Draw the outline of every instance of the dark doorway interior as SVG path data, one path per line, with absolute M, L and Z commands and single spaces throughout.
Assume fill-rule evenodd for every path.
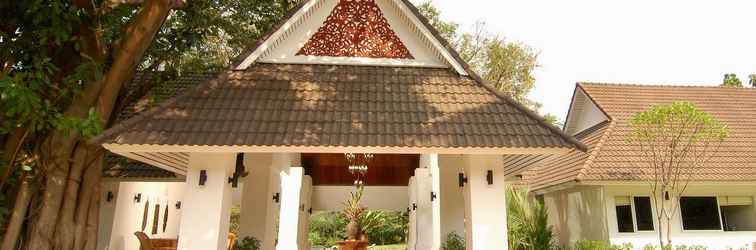
M 374 158 L 371 162 L 365 179 L 365 186 L 407 186 L 410 177 L 414 175 L 414 171 L 419 165 L 419 155 L 413 154 L 375 154 Z M 306 174 L 312 177 L 313 185 L 348 186 L 353 185 L 354 177 L 349 173 L 346 159 L 343 154 L 302 154 L 301 157 L 303 166 Z

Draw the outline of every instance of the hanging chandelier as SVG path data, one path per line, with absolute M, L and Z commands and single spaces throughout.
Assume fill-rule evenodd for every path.
M 345 158 L 348 164 L 348 170 L 355 178 L 354 185 L 360 186 L 364 184 L 363 182 L 364 178 L 367 173 L 369 164 L 375 156 L 371 153 L 364 153 L 360 154 L 350 153 L 345 153 Z

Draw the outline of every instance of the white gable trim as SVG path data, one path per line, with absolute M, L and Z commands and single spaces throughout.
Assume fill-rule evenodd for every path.
M 443 67 L 443 63 L 438 65 L 424 63 L 411 60 L 397 59 L 361 58 L 310 57 L 306 56 L 298 57 L 296 61 L 278 61 L 274 59 L 262 59 L 272 50 L 282 42 L 291 32 L 295 28 L 313 15 L 313 11 L 318 8 L 327 7 L 324 0 L 313 0 L 308 2 L 303 6 L 277 30 L 248 56 L 235 68 L 242 71 L 255 62 L 263 62 L 274 63 L 278 62 L 299 63 L 303 63 L 361 65 L 369 65 L 373 66 L 382 65 L 396 65 L 422 67 Z M 439 59 L 450 66 L 461 75 L 468 75 L 461 63 L 454 59 L 451 53 L 443 46 L 420 20 L 405 4 L 402 0 L 386 0 L 399 15 L 402 22 L 409 24 L 409 29 L 422 36 L 424 42 Z M 379 7 L 383 1 L 378 2 Z
M 265 52 L 273 47 L 276 42 L 278 42 L 279 38 L 300 21 L 305 14 L 310 12 L 316 5 L 322 1 L 317 0 L 313 0 L 307 2 L 278 29 L 259 46 L 236 67 L 237 70 L 242 70 L 246 69 L 253 63 Z
M 602 122 L 610 120 L 599 107 L 588 95 L 582 88 L 576 87 L 570 107 L 567 119 L 566 119 L 564 131 L 568 134 L 573 135 L 577 134 Z
M 457 61 L 451 54 L 441 43 L 419 19 L 418 17 L 413 14 L 413 12 L 408 9 L 409 7 L 401 0 L 391 0 L 405 15 L 407 17 L 411 20 L 415 27 L 420 29 L 421 33 L 431 42 L 434 47 L 450 65 L 454 68 L 457 73 L 461 75 L 469 75 L 465 69 L 460 62 Z

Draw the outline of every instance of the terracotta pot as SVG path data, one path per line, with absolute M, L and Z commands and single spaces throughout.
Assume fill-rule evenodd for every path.
M 362 233 L 360 226 L 355 220 L 351 220 L 347 225 L 346 228 L 347 240 L 355 240 L 360 239 L 360 237 Z

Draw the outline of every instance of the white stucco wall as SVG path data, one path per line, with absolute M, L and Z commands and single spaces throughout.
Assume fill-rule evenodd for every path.
M 737 249 L 744 246 L 748 250 L 756 240 L 756 231 L 726 232 L 721 230 L 711 231 L 687 231 L 683 230 L 679 209 L 671 224 L 672 240 L 674 245 L 702 245 L 706 246 L 710 249 L 726 249 L 730 247 Z M 648 186 L 640 185 L 612 185 L 603 187 L 606 191 L 605 207 L 607 223 L 610 241 L 616 244 L 628 243 L 632 243 L 635 248 L 641 248 L 647 244 L 653 244 L 658 242 L 658 231 L 650 232 L 618 233 L 614 197 L 617 196 L 649 196 L 650 192 Z M 756 198 L 756 184 L 750 185 L 723 185 L 696 185 L 690 186 L 683 196 L 748 196 Z M 660 228 L 658 224 L 654 226 L 657 231 Z M 657 211 L 653 211 L 655 217 Z M 756 207 L 753 212 L 756 214 Z
M 372 210 L 382 210 L 405 211 L 409 202 L 408 194 L 408 190 L 406 186 L 365 186 L 362 204 Z M 353 186 L 313 186 L 312 194 L 312 207 L 314 211 L 340 211 L 343 207 L 343 203 L 355 189 Z
M 583 239 L 588 240 L 608 240 L 608 234 L 606 231 L 603 188 L 599 186 L 579 186 L 563 190 L 545 194 L 543 198 L 549 212 L 549 224 L 552 226 L 558 241 L 561 245 L 568 245 L 575 241 Z
M 104 184 L 102 200 L 103 208 L 100 215 L 100 233 L 98 241 L 98 249 L 115 250 L 139 250 L 139 243 L 133 232 L 141 230 L 145 202 L 149 200 L 150 204 L 148 209 L 147 224 L 145 232 L 149 237 L 164 238 L 176 238 L 178 234 L 178 226 L 181 216 L 181 210 L 175 207 L 176 202 L 181 200 L 185 185 L 181 182 L 113 182 Z M 153 221 L 155 204 L 160 204 L 158 224 L 158 233 L 154 235 L 150 234 Z M 164 233 L 163 229 L 164 211 L 167 204 L 169 210 L 167 227 Z M 105 201 L 106 192 L 115 190 L 116 195 L 114 200 L 110 202 Z M 138 204 L 134 200 L 134 195 L 142 193 L 142 200 Z M 109 230 L 109 236 L 105 231 Z

